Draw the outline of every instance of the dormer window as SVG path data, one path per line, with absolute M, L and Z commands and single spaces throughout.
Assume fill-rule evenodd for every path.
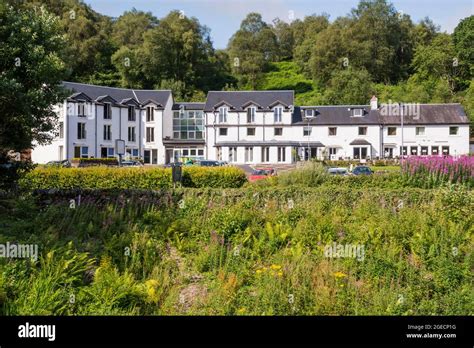
M 111 105 L 110 103 L 104 103 L 104 107 L 103 118 L 106 119 L 110 119 L 112 118 Z
M 254 107 L 249 107 L 247 110 L 247 123 L 253 123 L 255 122 L 255 118 L 256 108 Z
M 83 102 L 79 103 L 78 104 L 78 111 L 77 115 L 80 116 L 85 116 L 85 103 Z
M 305 116 L 309 118 L 314 117 L 314 110 L 312 109 L 306 109 L 305 112 Z
M 356 108 L 358 109 L 353 109 L 352 112 L 352 116 L 355 117 L 362 117 L 363 115 L 363 109 L 360 109 Z
M 228 108 L 229 107 L 223 106 L 219 108 L 219 123 L 225 123 L 227 122 L 227 118 Z
M 279 123 L 282 122 L 282 116 L 283 108 L 281 107 L 275 107 L 274 110 L 274 121 L 275 123 Z
M 146 108 L 146 121 L 149 122 L 153 122 L 154 120 L 154 107 L 152 106 L 150 106 Z

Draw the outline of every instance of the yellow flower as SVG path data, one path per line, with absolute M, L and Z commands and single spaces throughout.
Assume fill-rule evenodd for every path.
M 345 278 L 347 275 L 345 273 L 341 272 L 335 272 L 334 275 L 336 278 Z
M 279 273 L 278 271 L 278 276 L 281 277 L 283 276 L 283 272 L 281 270 Z
M 280 270 L 281 268 L 281 266 L 279 265 L 272 264 L 270 267 L 271 269 L 276 270 Z
M 244 307 L 243 307 L 237 310 L 238 315 L 239 314 L 244 314 L 246 312 L 246 308 Z
M 262 270 L 261 269 L 257 269 L 256 272 L 257 275 L 262 273 Z

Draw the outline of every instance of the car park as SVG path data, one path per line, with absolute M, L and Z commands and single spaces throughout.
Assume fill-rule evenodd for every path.
M 121 164 L 122 167 L 141 167 L 144 165 L 139 161 L 130 160 L 128 161 L 122 161 Z
M 273 168 L 262 168 L 258 169 L 254 169 L 252 173 L 249 177 L 249 181 L 251 181 L 251 182 L 260 180 L 265 179 L 270 176 L 272 176 L 276 175 L 276 170 Z

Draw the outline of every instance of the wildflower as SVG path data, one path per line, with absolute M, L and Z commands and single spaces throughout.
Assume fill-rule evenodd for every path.
M 269 267 L 273 270 L 280 270 L 281 268 L 281 266 L 279 265 L 273 264 Z
M 256 272 L 257 276 L 258 275 L 262 273 L 262 270 L 261 269 L 257 269 Z
M 244 314 L 246 312 L 246 308 L 244 307 L 241 308 L 237 310 L 237 314 Z
M 279 277 L 282 277 L 283 276 L 283 272 L 281 271 L 280 271 L 277 273 Z
M 334 276 L 339 279 L 340 278 L 345 278 L 347 275 L 345 273 L 341 272 L 336 272 L 335 271 Z

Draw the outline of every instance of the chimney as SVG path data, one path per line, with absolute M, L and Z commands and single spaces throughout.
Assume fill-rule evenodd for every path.
M 370 101 L 370 106 L 371 110 L 377 110 L 378 108 L 378 100 L 376 96 L 374 95 L 373 95 Z

